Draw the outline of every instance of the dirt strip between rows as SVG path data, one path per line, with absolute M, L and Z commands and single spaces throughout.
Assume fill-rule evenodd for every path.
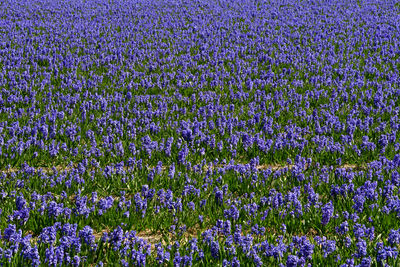
M 79 167 L 78 166 L 68 167 L 62 166 L 46 167 L 42 167 L 29 167 L 34 169 L 35 172 L 40 172 L 48 174 L 49 173 L 54 173 L 54 171 L 61 172 L 75 170 Z M 279 170 L 287 168 L 290 169 L 296 166 L 292 164 L 290 165 L 257 165 L 255 169 L 261 170 L 265 170 L 270 169 L 273 171 Z M 346 164 L 334 167 L 336 169 L 342 168 L 343 169 L 366 169 L 368 164 L 369 163 L 363 164 L 365 165 Z M 0 173 L 10 174 L 11 173 L 17 173 L 23 169 L 11 168 L 1 170 L 0 168 Z M 234 165 L 224 164 L 218 164 L 211 167 L 213 169 L 226 167 Z M 209 165 L 204 165 L 202 170 L 209 170 Z M 130 171 L 131 167 L 124 166 L 123 169 L 126 171 Z M 241 166 L 250 165 L 244 163 L 239 163 L 235 164 Z M 90 171 L 95 170 L 102 170 L 102 168 L 91 168 Z M 170 166 L 163 166 L 161 170 L 165 170 Z M 156 167 L 146 167 L 149 169 L 152 169 Z M 308 168 L 307 164 L 305 168 Z M 329 167 L 328 165 L 324 167 Z

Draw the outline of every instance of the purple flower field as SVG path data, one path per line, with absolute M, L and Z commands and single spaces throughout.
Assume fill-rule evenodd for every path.
M 0 266 L 355 266 L 399 266 L 400 224 L 400 5 L 397 1 L 301 0 L 294 1 L 270 0 L 163 0 L 159 1 L 125 0 L 6 0 L 0 2 Z

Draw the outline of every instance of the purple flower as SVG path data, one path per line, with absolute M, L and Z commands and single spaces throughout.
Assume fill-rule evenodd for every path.
M 189 150 L 187 144 L 185 144 L 183 148 L 179 151 L 178 156 L 178 162 L 181 164 L 185 164 L 187 156 L 188 156 L 189 152 Z
M 93 230 L 90 226 L 86 226 L 80 231 L 79 232 L 79 236 L 86 244 L 90 246 L 94 244 L 95 240 L 95 236 L 93 234 Z
M 363 195 L 356 195 L 353 199 L 354 203 L 353 208 L 354 209 L 359 213 L 363 213 L 362 212 L 364 208 L 365 198 Z
M 343 221 L 345 222 L 341 223 L 339 227 L 336 227 L 336 232 L 342 235 L 346 234 L 349 230 L 349 225 L 347 221 Z
M 289 255 L 286 262 L 286 266 L 289 267 L 297 267 L 300 261 L 299 257 L 298 257 L 294 255 Z
M 300 257 L 303 257 L 307 259 L 311 259 L 312 257 L 313 252 L 314 248 L 314 245 L 312 244 L 307 240 L 301 244 L 300 249 L 298 253 L 299 258 Z
M 224 221 L 223 226 L 223 233 L 225 236 L 229 236 L 231 232 L 231 222 L 229 220 L 225 220 L 227 221 Z
M 355 257 L 359 258 L 363 257 L 367 255 L 367 244 L 365 240 L 361 240 L 357 242 L 356 247 L 357 247 L 357 251 L 355 255 Z
M 23 196 L 17 196 L 16 201 L 16 206 L 17 210 L 21 210 L 25 207 L 27 202 L 26 201 Z
M 393 248 L 388 246 L 387 247 L 383 247 L 383 244 L 381 248 L 378 248 L 378 243 L 377 245 L 377 251 L 378 249 L 377 257 L 377 262 L 381 262 L 384 261 L 389 258 L 393 258 L 396 259 L 398 255 L 398 251 L 397 248 Z
M 333 240 L 325 240 L 327 241 L 323 242 L 322 247 L 324 255 L 324 259 L 325 258 L 330 254 L 333 253 L 336 249 L 336 242 Z
M 217 258 L 219 258 L 219 245 L 218 241 L 212 241 L 211 244 L 211 253 L 212 257 Z
M 179 252 L 175 252 L 177 253 L 175 254 L 173 262 L 174 266 L 180 266 L 182 261 L 182 257 L 181 257 Z
M 81 259 L 79 256 L 75 255 L 73 259 L 73 265 L 75 266 L 79 266 L 80 265 Z
M 370 267 L 372 262 L 371 258 L 369 257 L 365 257 L 361 260 L 360 267 Z
M 189 142 L 193 140 L 194 138 L 193 133 L 192 135 L 192 130 L 190 129 L 184 129 L 182 132 L 182 136 L 184 140 Z
M 235 205 L 231 205 L 230 209 L 224 210 L 224 217 L 227 219 L 232 219 L 236 221 L 240 218 L 239 217 L 240 214 L 238 209 Z
M 330 220 L 333 215 L 334 211 L 334 207 L 332 203 L 332 201 L 329 202 L 323 206 L 321 210 L 322 210 L 322 218 L 321 222 L 323 226 L 324 225 L 328 224 Z
M 223 203 L 223 191 L 219 190 L 218 188 L 215 193 L 215 199 L 217 203 L 217 204 L 222 205 Z
M 395 230 L 391 229 L 388 238 L 388 242 L 392 245 L 399 244 L 400 242 L 400 232 L 399 230 Z
M 195 210 L 195 206 L 194 202 L 189 202 L 187 205 L 189 206 L 187 207 L 193 211 Z
M 238 257 L 234 257 L 231 262 L 231 266 L 234 267 L 240 267 L 240 261 L 236 258 Z

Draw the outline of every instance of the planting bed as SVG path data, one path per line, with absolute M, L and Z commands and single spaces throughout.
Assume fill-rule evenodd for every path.
M 394 1 L 232 1 L 216 1 L 40 0 L 8 0 L 0 2 L 0 264 L 6 266 L 361 266 L 398 266 L 400 237 L 400 139 L 397 133 L 400 129 L 400 5 Z

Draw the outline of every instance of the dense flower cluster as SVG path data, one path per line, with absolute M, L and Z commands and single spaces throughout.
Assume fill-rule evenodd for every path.
M 195 1 L 173 0 L 154 1 L 108 0 L 67 1 L 55 0 L 6 0 L 0 4 L 0 265 L 31 266 L 132 266 L 159 265 L 190 266 L 310 266 L 378 266 L 397 265 L 400 241 L 400 141 L 397 133 L 400 129 L 400 5 L 394 1 L 294 1 L 261 0 Z

